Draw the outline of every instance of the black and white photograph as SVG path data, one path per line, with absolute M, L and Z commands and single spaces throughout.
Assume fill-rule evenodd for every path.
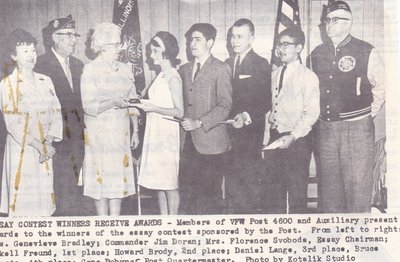
M 1 68 L 0 95 L 0 249 L 0 261 L 226 261 L 286 261 L 397 261 L 394 248 L 399 242 L 400 223 L 396 215 L 400 210 L 400 184 L 398 162 L 399 93 L 397 89 L 399 52 L 398 2 L 394 0 L 0 0 L 0 58 Z

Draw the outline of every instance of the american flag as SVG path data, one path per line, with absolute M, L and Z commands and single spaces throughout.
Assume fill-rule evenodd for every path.
M 279 0 L 275 29 L 274 38 L 274 43 L 271 58 L 271 64 L 273 69 L 281 65 L 280 59 L 276 56 L 276 46 L 279 40 L 278 37 L 280 32 L 281 32 L 287 28 L 295 26 L 301 28 L 300 18 L 299 13 L 299 7 L 298 0 Z

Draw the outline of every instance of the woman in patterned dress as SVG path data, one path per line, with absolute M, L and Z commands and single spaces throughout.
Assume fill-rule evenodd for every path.
M 0 105 L 8 132 L 5 146 L 3 167 L 0 212 L 7 213 L 11 216 L 51 216 L 55 210 L 55 198 L 53 186 L 53 177 L 52 158 L 55 153 L 55 149 L 52 145 L 53 141 L 62 141 L 62 123 L 61 108 L 55 93 L 54 87 L 50 78 L 44 75 L 33 72 L 37 56 L 35 47 L 37 41 L 27 32 L 17 28 L 10 35 L 7 41 L 6 56 L 9 60 L 3 67 L 5 77 L 0 83 L 1 100 Z
M 121 30 L 117 25 L 110 23 L 102 23 L 97 25 L 92 36 L 91 48 L 98 56 L 84 67 L 81 79 L 81 91 L 86 129 L 85 134 L 85 154 L 82 172 L 82 180 L 84 187 L 84 195 L 94 198 L 98 215 L 120 215 L 121 199 L 135 193 L 135 185 L 130 144 L 134 149 L 138 144 L 138 124 L 137 119 L 138 109 L 128 108 L 129 104 L 128 100 L 137 97 L 132 70 L 132 66 L 117 61 L 121 45 Z M 133 132 L 130 136 L 130 124 L 133 124 Z

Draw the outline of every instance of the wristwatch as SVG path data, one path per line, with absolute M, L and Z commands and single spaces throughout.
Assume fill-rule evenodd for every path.
M 199 129 L 201 127 L 203 127 L 203 122 L 199 119 L 197 119 L 198 122 L 200 126 L 199 125 Z

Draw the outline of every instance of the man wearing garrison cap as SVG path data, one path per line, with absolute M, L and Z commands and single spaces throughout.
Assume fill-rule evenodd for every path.
M 320 84 L 320 117 L 318 123 L 318 138 L 317 138 L 321 176 L 321 203 L 323 212 L 349 212 L 353 213 L 370 212 L 373 181 L 374 143 L 374 126 L 373 119 L 383 107 L 385 101 L 384 76 L 384 65 L 376 49 L 370 44 L 354 37 L 350 34 L 353 18 L 349 5 L 343 1 L 330 1 L 324 10 L 323 17 L 324 28 L 329 40 L 317 47 L 311 54 L 311 67 L 318 77 Z
M 83 114 L 80 89 L 80 78 L 82 73 L 83 65 L 82 61 L 72 56 L 75 50 L 78 39 L 80 35 L 76 33 L 75 22 L 70 14 L 69 16 L 52 20 L 43 30 L 43 36 L 46 53 L 38 57 L 35 69 L 35 71 L 48 76 L 52 79 L 56 93 L 61 105 L 63 118 L 63 140 L 56 144 L 56 153 L 53 161 L 55 177 L 54 178 L 54 183 L 56 202 L 56 210 L 54 215 L 58 216 L 81 215 L 87 215 L 88 205 L 92 204 L 88 199 L 84 199 L 77 186 L 77 181 L 81 167 L 84 153 L 83 129 L 84 131 Z

